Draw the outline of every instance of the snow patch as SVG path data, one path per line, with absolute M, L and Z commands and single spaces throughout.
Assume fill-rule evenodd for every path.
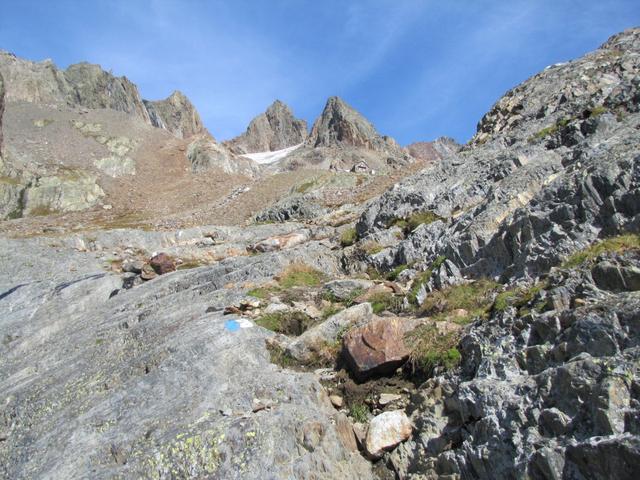
M 268 164 L 273 163 L 285 157 L 290 153 L 302 146 L 302 143 L 290 147 L 275 151 L 260 152 L 256 153 L 244 154 L 240 156 L 247 158 L 254 161 L 259 164 Z

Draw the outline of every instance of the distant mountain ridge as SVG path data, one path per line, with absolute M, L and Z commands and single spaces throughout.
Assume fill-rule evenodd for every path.
M 198 113 L 189 100 L 181 92 L 175 92 L 165 100 L 157 101 L 146 101 L 142 99 L 136 85 L 124 76 L 118 77 L 104 70 L 98 65 L 83 62 L 69 66 L 66 70 L 61 70 L 50 60 L 35 62 L 21 59 L 11 53 L 0 50 L 0 73 L 5 78 L 6 88 L 6 101 L 23 101 L 40 104 L 65 105 L 95 109 L 106 108 L 127 113 L 137 117 L 147 124 L 162 128 L 181 138 L 206 132 Z

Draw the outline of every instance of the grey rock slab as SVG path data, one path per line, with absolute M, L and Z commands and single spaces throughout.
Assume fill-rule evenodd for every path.
M 0 454 L 2 474 L 8 478 L 110 478 L 114 476 L 168 478 L 183 476 L 234 478 L 314 478 L 320 464 L 325 478 L 369 478 L 370 466 L 360 455 L 338 448 L 339 435 L 330 417 L 335 412 L 313 374 L 285 371 L 272 364 L 264 341 L 273 334 L 248 322 L 205 311 L 210 305 L 222 306 L 240 300 L 243 291 L 219 289 L 231 279 L 259 278 L 278 269 L 277 261 L 266 259 L 245 258 L 233 259 L 219 266 L 167 274 L 133 289 L 112 293 L 120 278 L 110 274 L 80 276 L 63 283 L 40 281 L 17 287 L 0 298 L 0 323 L 4 338 L 0 358 L 0 387 L 5 415 L 13 420 L 3 427 Z M 271 407 L 252 412 L 255 398 L 268 403 Z

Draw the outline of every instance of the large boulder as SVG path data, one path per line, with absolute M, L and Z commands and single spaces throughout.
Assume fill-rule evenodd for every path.
M 363 381 L 374 376 L 388 375 L 394 373 L 396 369 L 404 364 L 408 358 L 411 351 L 405 340 L 406 334 L 415 328 L 417 320 L 397 317 L 391 318 L 376 318 L 364 326 L 352 329 L 343 338 L 343 355 L 353 376 L 359 381 Z

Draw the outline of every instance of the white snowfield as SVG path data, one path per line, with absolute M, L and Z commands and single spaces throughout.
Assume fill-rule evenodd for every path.
M 244 154 L 240 156 L 250 159 L 254 161 L 259 164 L 268 164 L 273 163 L 285 157 L 290 153 L 298 148 L 302 146 L 302 143 L 276 151 L 259 152 L 257 153 Z

